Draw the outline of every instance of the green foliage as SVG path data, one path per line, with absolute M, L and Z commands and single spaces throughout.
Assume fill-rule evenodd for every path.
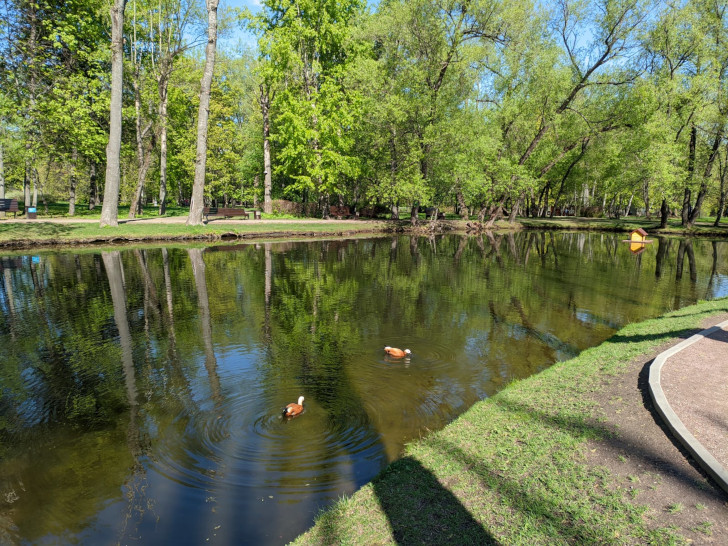
M 274 198 L 358 206 L 465 205 L 470 211 L 484 214 L 498 205 L 544 212 L 553 206 L 614 215 L 631 200 L 634 209 L 658 210 L 663 198 L 673 213 L 686 203 L 712 214 L 718 202 L 720 170 L 715 146 L 723 154 L 726 144 L 728 33 L 724 12 L 711 2 L 664 3 L 651 10 L 648 2 L 562 0 L 553 5 L 498 1 L 387 0 L 370 9 L 361 1 L 267 0 L 258 12 L 238 12 L 240 25 L 258 36 L 258 50 L 223 50 L 213 83 L 206 199 L 251 202 L 262 199 L 264 174 L 262 96 L 268 97 Z M 42 195 L 65 196 L 73 178 L 80 198 L 86 198 L 92 168 L 103 173 L 109 96 L 108 5 L 100 0 L 91 2 L 47 0 L 32 3 L 12 0 L 0 14 L 1 58 L 0 130 L 8 192 L 20 192 L 24 178 L 39 186 Z M 194 165 L 196 116 L 204 8 L 197 0 L 137 1 L 127 5 L 122 202 L 131 199 L 140 166 L 135 138 L 134 80 L 140 87 L 142 125 L 153 123 L 145 138 L 152 157 L 144 196 L 149 203 L 159 187 L 160 84 L 168 74 L 168 192 L 173 201 L 189 198 Z

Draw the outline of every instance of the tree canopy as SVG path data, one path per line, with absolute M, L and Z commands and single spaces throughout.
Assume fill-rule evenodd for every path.
M 361 211 L 415 212 L 422 205 L 488 221 L 519 215 L 544 216 L 569 212 L 584 215 L 677 215 L 689 226 L 701 215 L 718 215 L 725 209 L 728 150 L 725 90 L 728 65 L 727 2 L 639 0 L 555 0 L 548 2 L 488 0 L 383 0 L 373 7 L 360 0 L 265 0 L 255 11 L 220 8 L 220 33 L 244 32 L 256 38 L 257 47 L 222 47 L 217 56 L 211 85 L 203 197 L 205 203 L 261 205 L 268 213 L 275 198 L 298 202 L 307 214 L 327 217 L 330 205 L 346 205 Z M 110 130 L 112 1 L 7 0 L 0 7 L 0 174 L 7 192 L 37 206 L 37 200 L 68 200 L 71 215 L 77 203 L 100 204 Z M 123 70 L 119 198 L 136 212 L 142 204 L 157 204 L 164 215 L 167 202 L 189 205 L 195 177 L 197 118 L 200 105 L 199 86 L 205 63 L 206 3 L 201 0 L 127 1 L 123 26 Z

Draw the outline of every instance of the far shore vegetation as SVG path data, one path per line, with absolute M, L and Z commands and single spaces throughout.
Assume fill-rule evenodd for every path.
M 639 491 L 604 468 L 587 463 L 587 451 L 595 450 L 593 441 L 613 438 L 619 442 L 619 433 L 604 426 L 597 400 L 601 391 L 623 374 L 633 359 L 652 354 L 658 346 L 690 336 L 708 317 L 728 312 L 728 298 L 694 305 L 651 320 L 626 326 L 604 343 L 525 380 L 515 382 L 491 398 L 478 403 L 441 431 L 432 432 L 407 447 L 404 454 L 371 482 L 319 515 L 314 527 L 294 541 L 294 545 L 347 544 L 681 544 L 690 542 L 670 521 L 669 512 L 658 513 L 639 503 Z
M 422 207 L 488 223 L 564 215 L 613 218 L 636 215 L 657 217 L 663 230 L 677 216 L 681 227 L 690 231 L 711 215 L 717 227 L 728 210 L 728 104 L 728 13 L 724 2 L 691 2 L 596 0 L 475 0 L 469 1 L 399 0 L 371 3 L 360 0 L 261 0 L 253 8 L 231 7 L 217 0 L 90 0 L 82 2 L 6 0 L 0 8 L 0 197 L 16 198 L 41 210 L 47 202 L 65 201 L 68 214 L 85 216 L 83 201 L 100 210 L 99 226 L 117 227 L 127 215 L 185 213 L 188 225 L 202 225 L 204 206 L 256 206 L 269 215 L 276 211 L 276 202 L 287 201 L 310 216 L 325 218 L 344 207 L 385 211 L 401 221 L 418 219 L 413 212 Z
M 164 224 L 156 214 L 156 208 L 147 207 L 133 219 L 121 219 L 118 228 L 101 227 L 96 223 L 88 220 L 99 220 L 101 211 L 79 207 L 77 216 L 71 217 L 67 215 L 67 203 L 49 203 L 47 207 L 40 208 L 34 220 L 15 222 L 12 213 L 6 214 L 6 219 L 0 219 L 0 247 L 21 248 L 36 244 L 53 245 L 196 240 L 209 240 L 275 237 L 322 236 L 344 236 L 402 231 L 426 234 L 442 232 L 480 233 L 485 230 L 485 224 L 477 221 L 465 221 L 453 213 L 446 213 L 444 218 L 433 223 L 424 213 L 419 213 L 417 226 L 412 225 L 409 213 L 393 219 L 390 213 L 376 218 L 349 218 L 336 222 L 284 213 L 262 214 L 263 222 L 251 219 L 237 219 L 226 221 L 219 217 L 212 217 L 201 226 L 188 226 L 181 220 L 189 211 L 184 207 L 169 206 L 163 218 L 178 219 Z M 714 217 L 700 218 L 689 229 L 683 226 L 679 218 L 671 218 L 665 227 L 661 228 L 659 219 L 630 216 L 617 219 L 564 216 L 552 218 L 519 218 L 513 223 L 503 220 L 495 223 L 488 229 L 497 230 L 529 229 L 546 230 L 594 230 L 626 233 L 641 227 L 651 235 L 682 235 L 720 237 L 728 237 L 728 218 L 724 218 L 716 228 Z

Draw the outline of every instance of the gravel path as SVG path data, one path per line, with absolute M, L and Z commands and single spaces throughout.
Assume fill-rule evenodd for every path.
M 679 418 L 690 432 L 720 463 L 724 468 L 728 468 L 728 331 L 722 329 L 670 357 L 665 363 L 661 376 L 661 384 L 666 397 Z

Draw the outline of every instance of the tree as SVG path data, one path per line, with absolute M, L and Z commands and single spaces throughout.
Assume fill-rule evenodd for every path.
M 197 138 L 195 165 L 195 173 L 190 210 L 187 221 L 187 225 L 202 225 L 203 202 L 207 148 L 207 138 L 210 101 L 210 93 L 214 67 L 217 38 L 217 16 L 218 0 L 206 0 L 208 16 L 208 40 L 206 48 L 206 57 L 200 92 L 200 102 L 198 111 Z
M 259 90 L 264 130 L 268 119 L 271 139 L 278 150 L 276 171 L 291 181 L 286 188 L 286 193 L 315 201 L 321 214 L 327 218 L 329 200 L 332 195 L 343 193 L 343 181 L 358 175 L 358 159 L 352 154 L 353 134 L 359 116 L 357 95 L 344 86 L 345 74 L 355 46 L 349 41 L 351 24 L 364 8 L 360 0 L 333 1 L 291 0 L 267 0 L 261 15 L 251 18 L 251 26 L 260 34 L 259 45 L 261 57 L 261 86 Z M 271 154 L 267 147 L 263 158 Z M 271 169 L 264 167 L 267 178 Z M 269 140 L 264 134 L 264 147 Z M 266 179 L 266 187 L 271 183 Z
M 157 58 L 154 68 L 156 76 L 159 99 L 158 112 L 158 124 L 160 155 L 159 164 L 160 177 L 159 200 L 159 215 L 164 215 L 166 210 L 168 187 L 167 181 L 168 125 L 169 81 L 178 58 L 191 48 L 197 41 L 185 42 L 185 36 L 189 29 L 198 19 L 197 0 L 166 0 L 159 4 L 157 35 L 158 41 Z
M 118 210 L 120 183 L 120 163 L 122 116 L 123 55 L 123 42 L 124 12 L 126 5 L 126 0 L 114 0 L 111 10 L 112 31 L 111 36 L 111 92 L 109 134 L 109 141 L 107 145 L 106 156 L 107 161 L 104 197 L 101 215 L 100 226 L 118 226 Z

